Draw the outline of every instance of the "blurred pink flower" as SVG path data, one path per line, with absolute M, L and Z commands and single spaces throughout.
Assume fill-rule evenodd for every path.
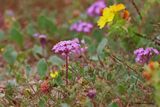
M 136 61 L 137 62 L 141 64 L 148 63 L 152 56 L 154 55 L 158 55 L 159 53 L 159 51 L 158 50 L 151 47 L 149 47 L 145 49 L 144 48 L 140 48 L 135 50 L 134 53 L 136 57 L 135 59 Z
M 47 36 L 43 34 L 36 33 L 32 35 L 34 36 L 32 37 L 39 38 L 41 44 L 43 48 L 44 48 L 47 42 L 46 38 L 47 40 Z
M 84 52 L 85 49 L 83 47 L 82 49 L 79 41 L 76 37 L 76 39 L 64 41 L 62 41 L 53 46 L 52 51 L 54 51 L 56 53 L 66 56 L 66 55 L 69 56 L 71 54 L 82 54 L 80 53 Z
M 70 30 L 73 31 L 86 33 L 90 33 L 93 27 L 93 24 L 88 22 L 85 22 L 79 21 L 71 25 Z
M 87 96 L 91 99 L 93 99 L 96 95 L 96 89 L 91 89 L 89 90 L 88 91 Z
M 87 9 L 87 14 L 90 16 L 100 16 L 102 12 L 102 11 L 106 6 L 105 2 L 103 1 L 105 0 L 99 0 L 95 2 Z

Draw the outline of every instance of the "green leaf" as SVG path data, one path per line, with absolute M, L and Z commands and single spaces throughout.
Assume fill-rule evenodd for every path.
M 0 40 L 3 40 L 4 38 L 4 32 L 0 30 Z
M 103 30 L 94 30 L 93 33 L 93 37 L 97 40 L 95 41 L 100 42 L 104 36 L 103 32 L 101 31 Z
M 63 104 L 62 102 L 61 107 L 70 107 L 68 104 L 64 103 Z
M 94 107 L 94 106 L 91 101 L 92 100 L 86 99 L 85 103 L 85 107 Z
M 110 104 L 109 105 L 108 107 L 118 107 L 117 103 L 114 102 Z
M 57 56 L 54 55 L 50 57 L 48 61 L 49 62 L 53 63 L 51 64 L 54 65 L 60 66 L 64 64 L 64 61 L 60 58 Z
M 34 45 L 33 50 L 32 48 L 33 54 L 37 55 L 35 54 L 38 54 L 42 55 L 42 47 L 37 45 Z
M 44 30 L 44 29 L 48 31 L 49 31 L 50 34 L 54 34 L 54 33 L 57 29 L 55 24 L 50 20 L 46 17 L 44 16 L 40 16 L 38 19 L 38 24 L 40 28 Z
M 29 25 L 26 27 L 27 34 L 28 33 L 31 37 L 36 31 L 32 23 L 31 24 L 27 24 Z
M 21 26 L 19 21 L 14 21 L 13 24 L 13 28 L 20 30 Z
M 110 80 L 112 80 L 113 76 L 113 74 L 112 73 L 108 73 L 107 75 L 107 79 Z
M 126 92 L 126 84 L 119 84 L 117 88 L 118 88 L 118 92 L 121 94 L 125 94 Z
M 98 55 L 102 54 L 103 50 L 107 44 L 107 39 L 105 38 L 103 38 L 99 44 L 97 49 L 97 53 Z
M 13 28 L 10 33 L 11 37 L 10 35 L 10 39 L 14 41 L 20 45 L 21 46 L 23 46 L 23 37 L 21 33 L 17 30 L 14 28 Z
M 26 65 L 26 74 L 28 78 L 32 70 L 30 65 Z
M 46 107 L 46 103 L 45 99 L 40 98 L 42 99 L 39 100 L 39 104 L 38 102 L 39 107 Z
M 45 60 L 46 59 L 43 59 L 39 60 L 39 61 L 37 65 L 37 69 L 38 73 L 39 74 L 41 78 L 45 77 L 47 70 L 47 64 Z
M 13 47 L 9 46 L 7 46 L 4 53 L 3 54 L 4 59 L 8 62 L 7 63 L 11 64 L 11 65 L 15 63 L 13 62 L 15 62 L 17 57 L 17 53 L 14 49 Z
M 94 61 L 98 61 L 98 59 L 97 55 L 93 55 L 95 56 L 90 56 L 90 59 Z

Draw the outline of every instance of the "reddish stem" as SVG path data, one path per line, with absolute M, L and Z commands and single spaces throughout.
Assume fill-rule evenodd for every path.
M 66 55 L 66 86 L 68 83 L 68 55 Z

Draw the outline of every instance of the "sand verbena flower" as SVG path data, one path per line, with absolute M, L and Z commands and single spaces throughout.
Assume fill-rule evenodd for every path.
M 85 47 L 81 47 L 81 45 L 78 39 L 76 37 L 76 39 L 64 41 L 60 41 L 60 42 L 53 46 L 52 51 L 54 51 L 54 52 L 63 56 L 65 56 L 66 64 L 65 63 L 66 67 L 66 84 L 68 84 L 68 63 L 69 57 L 70 55 L 74 55 L 83 53 L 86 49 Z
M 135 50 L 134 53 L 136 57 L 135 60 L 137 63 L 144 64 L 149 62 L 151 58 L 155 55 L 158 55 L 159 53 L 160 52 L 156 49 L 151 47 L 149 47 L 145 49 L 144 48 L 140 48 Z

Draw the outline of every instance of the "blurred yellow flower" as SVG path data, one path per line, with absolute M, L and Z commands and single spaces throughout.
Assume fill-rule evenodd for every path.
M 1 47 L 0 52 L 4 52 L 4 48 L 2 48 Z
M 109 7 L 104 8 L 102 15 L 99 19 L 97 23 L 98 23 L 98 25 L 100 28 L 101 30 L 105 25 L 105 24 L 113 21 L 114 17 L 117 12 L 125 9 L 125 6 L 122 4 L 116 4 L 118 5 L 113 5 Z
M 50 75 L 53 79 L 57 77 L 58 75 L 58 71 L 54 71 L 56 72 L 51 72 Z

